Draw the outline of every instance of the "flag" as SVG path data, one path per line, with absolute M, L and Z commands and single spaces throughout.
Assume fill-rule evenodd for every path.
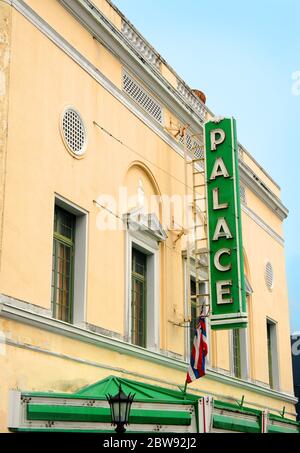
M 208 352 L 208 349 L 206 337 L 206 320 L 205 316 L 200 316 L 198 324 L 196 328 L 195 333 L 193 345 L 191 353 L 191 357 L 186 379 L 186 382 L 189 383 L 205 375 L 205 359 Z

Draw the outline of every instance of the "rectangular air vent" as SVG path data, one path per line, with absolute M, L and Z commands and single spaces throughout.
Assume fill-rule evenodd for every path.
M 241 185 L 240 186 L 240 199 L 242 203 L 246 204 L 246 193 L 245 186 Z
M 204 157 L 204 145 L 197 139 L 192 136 L 188 133 L 187 132 L 186 142 L 188 151 L 190 151 L 193 159 L 199 159 Z M 184 144 L 184 138 L 183 136 L 179 136 L 179 141 L 183 146 Z M 204 167 L 204 163 L 199 164 L 202 168 Z
M 160 123 L 164 122 L 163 121 L 163 114 L 161 105 L 152 97 L 149 94 L 149 93 L 128 74 L 125 71 L 123 74 L 123 90 L 139 105 L 151 116 L 155 119 Z

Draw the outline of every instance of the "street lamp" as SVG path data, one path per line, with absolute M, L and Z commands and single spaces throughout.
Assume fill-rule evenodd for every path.
M 110 406 L 112 422 L 112 425 L 116 425 L 115 431 L 118 433 L 123 433 L 127 430 L 123 426 L 128 424 L 130 410 L 135 394 L 132 394 L 126 395 L 123 391 L 120 383 L 119 388 L 119 392 L 114 396 L 109 395 L 111 394 L 106 395 L 107 400 Z

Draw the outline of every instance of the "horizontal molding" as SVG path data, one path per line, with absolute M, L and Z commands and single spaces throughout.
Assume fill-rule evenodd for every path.
M 198 121 L 203 122 L 203 114 L 196 113 L 197 118 L 195 123 L 191 125 L 191 119 L 195 120 L 195 111 L 190 112 L 190 105 L 183 104 L 178 92 L 171 85 L 167 84 L 164 78 L 149 64 L 145 64 L 145 61 L 137 51 L 138 59 L 134 58 L 134 48 L 129 47 L 127 42 L 122 35 L 105 17 L 98 9 L 92 8 L 88 0 L 59 0 L 85 27 L 115 54 L 120 58 L 120 60 L 152 90 L 154 94 L 158 96 L 163 103 L 185 123 L 190 124 L 196 133 L 202 128 Z M 277 197 L 268 189 L 263 189 L 263 184 L 255 173 L 241 160 L 240 164 L 241 172 L 246 180 L 248 175 L 250 178 L 247 185 L 254 190 L 257 194 L 282 220 L 287 217 L 288 211 Z M 186 117 L 186 110 L 187 106 L 191 116 Z M 184 105 L 185 110 L 181 109 Z
M 7 345 L 14 347 L 39 353 L 66 360 L 68 360 L 85 365 L 107 370 L 118 374 L 125 374 L 134 378 L 139 378 L 144 379 L 152 383 L 156 383 L 164 385 L 173 386 L 177 390 L 179 387 L 178 383 L 143 374 L 137 372 L 133 372 L 127 369 L 117 367 L 113 367 L 102 363 L 79 358 L 74 356 L 58 353 L 24 343 L 12 340 L 7 340 Z M 196 394 L 200 393 L 199 397 L 203 395 L 209 395 L 219 399 L 220 401 L 225 400 L 236 402 L 235 398 L 226 395 L 199 389 L 190 385 L 188 390 Z M 278 413 L 278 409 L 246 400 L 245 399 L 244 403 L 254 407 L 267 409 Z M 24 390 L 21 395 L 31 395 L 31 392 Z M 295 413 L 293 413 L 286 411 L 287 414 L 295 416 Z M 60 395 L 63 399 L 66 395 L 65 393 Z M 219 374 L 224 375 L 221 373 L 217 373 Z
M 20 13 L 28 20 L 49 39 L 66 54 L 108 92 L 121 103 L 147 126 L 155 133 L 166 143 L 181 156 L 184 157 L 184 153 L 183 149 L 170 134 L 165 131 L 164 128 L 155 121 L 132 101 L 118 88 L 100 71 L 72 46 L 47 23 L 39 16 L 26 4 L 21 0 L 10 0 L 15 9 Z
M 182 99 L 180 95 L 174 87 L 166 81 L 159 71 L 147 62 L 133 46 L 130 46 L 128 41 L 122 33 L 104 16 L 100 10 L 92 6 L 90 2 L 86 0 L 58 0 L 82 25 L 120 60 L 133 73 L 145 83 L 161 100 L 165 106 L 174 113 L 186 124 L 190 124 L 197 133 L 201 128 L 202 119 L 193 109 L 189 104 Z
M 120 102 L 183 158 L 184 156 L 183 147 L 179 145 L 173 137 L 165 131 L 165 129 L 156 122 L 131 100 L 107 78 L 91 63 L 39 16 L 26 4 L 21 0 L 10 0 L 10 3 L 25 17 L 56 45 L 92 77 L 105 89 Z M 277 215 L 282 219 L 286 217 L 288 212 L 279 199 L 270 191 L 263 189 L 262 184 L 256 175 L 241 159 L 239 164 L 241 180 L 244 184 L 255 192 L 272 210 Z M 102 16 L 103 23 L 93 17 L 95 32 L 88 27 L 90 31 L 97 35 L 102 32 L 112 40 L 111 33 L 119 33 L 106 18 Z M 143 76 L 147 69 L 144 65 L 140 68 L 141 62 L 138 60 L 139 70 L 137 73 L 137 68 L 131 68 L 148 86 L 152 87 L 153 91 L 161 97 L 164 103 L 168 104 L 161 92 L 161 88 L 157 87 L 151 85 L 151 78 L 147 81 Z M 186 109 L 179 119 L 191 125 L 195 131 L 199 131 L 203 128 L 198 121 L 192 121 L 193 115 Z M 124 65 L 127 60 L 129 50 L 125 40 L 122 44 Z M 173 98 L 174 105 L 169 105 L 170 109 L 178 113 L 178 107 L 181 102 Z M 60 0 L 62 3 L 67 4 L 75 5 L 74 0 Z M 92 13 L 85 11 L 86 20 Z M 76 0 L 76 5 L 79 1 L 81 3 L 85 0 Z M 123 38 L 120 32 L 120 40 L 120 44 Z M 149 73 L 149 78 L 154 76 Z
M 63 335 L 93 343 L 99 346 L 130 354 L 145 360 L 150 360 L 159 364 L 172 367 L 183 371 L 186 370 L 186 363 L 177 359 L 171 359 L 160 354 L 144 350 L 140 350 L 136 347 L 117 340 L 96 334 L 75 326 L 67 326 L 40 313 L 38 309 L 36 313 L 25 309 L 17 308 L 5 303 L 1 308 L 2 316 L 37 326 Z M 62 50 L 67 54 L 109 92 L 158 135 L 173 149 L 183 157 L 183 150 L 163 129 L 152 121 L 138 108 L 94 66 L 56 32 L 27 5 L 22 0 L 7 0 L 7 3 L 12 5 Z M 274 194 L 266 192 L 254 178 L 254 172 L 243 163 L 240 163 L 241 173 L 241 178 L 247 186 L 254 190 L 263 201 L 268 204 L 277 215 L 282 219 L 286 217 L 287 211 L 280 201 Z M 225 378 L 230 379 L 229 383 L 244 388 L 246 384 L 252 392 L 261 392 L 267 396 L 294 403 L 296 399 L 292 396 L 266 389 L 262 389 L 254 384 L 244 382 L 236 384 L 234 378 L 228 377 L 209 369 L 207 374 L 210 378 L 224 382 Z M 243 210 L 279 242 L 283 245 L 283 239 L 272 230 L 252 211 L 247 207 L 243 206 Z M 185 111 L 184 115 L 189 115 L 191 112 Z
M 123 34 L 129 42 L 132 47 L 136 48 L 142 57 L 151 65 L 157 70 L 160 71 L 161 63 L 160 57 L 153 47 L 146 41 L 128 21 L 123 18 L 121 20 L 121 30 Z
M 283 204 L 279 198 L 265 185 L 255 173 L 252 169 L 241 160 L 240 160 L 239 164 L 240 178 L 241 182 L 245 184 L 251 190 L 270 208 L 275 215 L 281 219 L 279 220 L 284 220 L 288 215 L 288 210 Z
M 111 350 L 134 357 L 138 359 L 152 362 L 165 367 L 176 369 L 185 373 L 187 370 L 188 363 L 182 360 L 172 357 L 167 357 L 161 353 L 147 350 L 112 337 L 106 337 L 98 333 L 88 331 L 80 326 L 71 325 L 19 307 L 19 301 L 10 297 L 10 303 L 5 302 L 0 304 L 0 315 L 4 318 L 10 319 L 48 331 L 71 338 L 78 341 L 82 341 L 103 348 Z M 235 387 L 256 393 L 265 395 L 267 397 L 272 398 L 294 404 L 299 400 L 292 395 L 263 387 L 248 381 L 238 379 L 221 373 L 211 368 L 207 368 L 207 377 L 212 380 Z M 66 358 L 65 354 L 45 350 L 45 353 L 59 357 Z M 34 348 L 40 352 L 44 352 L 40 347 L 28 345 L 24 345 L 29 349 Z M 109 369 L 118 370 L 118 368 L 105 365 Z
M 244 204 L 242 204 L 241 208 L 252 220 L 266 232 L 275 240 L 283 247 L 285 242 L 283 237 L 282 237 L 271 228 L 262 218 L 257 215 L 254 211 Z
M 14 303 L 10 297 L 10 303 L 2 303 L 0 306 L 0 315 L 6 318 L 18 320 L 19 322 L 31 325 L 55 333 L 66 336 L 73 339 L 83 341 L 101 347 L 136 357 L 141 359 L 146 360 L 173 368 L 180 369 L 186 369 L 186 363 L 177 359 L 167 357 L 159 353 L 145 349 L 123 341 L 123 340 L 88 330 L 82 325 L 78 326 L 60 321 L 44 315 L 26 310 L 19 306 L 19 300 Z
M 245 147 L 245 146 L 239 143 L 239 145 L 238 143 L 240 149 L 239 151 L 243 154 L 245 153 L 253 162 L 263 173 L 275 186 L 278 190 L 282 190 L 281 189 L 279 185 L 270 175 L 257 161 Z
M 225 374 L 219 373 L 213 369 L 209 369 L 207 373 L 209 377 L 213 380 L 239 388 L 254 392 L 260 394 L 264 395 L 267 397 L 276 399 L 288 402 L 292 404 L 296 404 L 298 400 L 295 396 L 284 392 L 266 388 L 266 387 L 259 385 L 249 381 L 241 380 L 237 378 Z

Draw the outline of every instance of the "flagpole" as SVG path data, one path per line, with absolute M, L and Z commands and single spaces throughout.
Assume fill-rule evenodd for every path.
M 188 196 L 189 198 L 188 177 L 188 161 L 187 138 L 187 131 L 189 126 L 188 125 L 183 129 L 184 135 L 183 134 L 184 144 L 184 160 L 185 164 L 184 169 L 185 194 L 185 219 L 184 226 L 186 230 L 186 265 L 185 282 L 186 288 L 187 308 L 186 313 L 189 320 L 191 323 L 191 291 L 190 268 L 190 244 L 189 240 L 190 238 L 189 211 Z M 185 398 L 187 388 L 187 377 L 185 383 L 183 394 Z
M 184 396 L 186 395 L 187 385 L 187 381 L 186 379 L 184 388 L 183 392 Z

